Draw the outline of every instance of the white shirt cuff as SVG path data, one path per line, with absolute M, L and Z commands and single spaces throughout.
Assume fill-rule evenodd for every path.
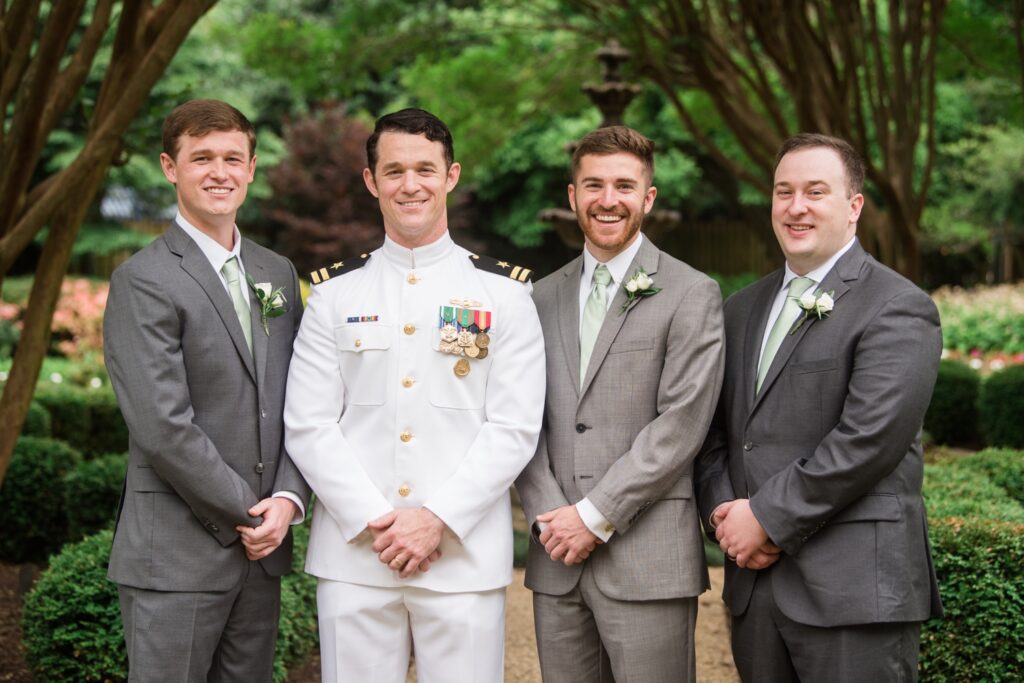
M 302 502 L 297 495 L 289 491 L 280 491 L 272 494 L 272 497 L 279 498 L 284 498 L 289 500 L 295 504 L 297 508 L 297 513 L 293 518 L 289 525 L 297 525 L 302 523 L 305 518 L 305 510 Z
M 592 503 L 587 498 L 583 498 L 575 506 L 583 522 L 588 528 L 593 533 L 603 542 L 607 542 L 609 538 L 613 535 L 615 528 Z

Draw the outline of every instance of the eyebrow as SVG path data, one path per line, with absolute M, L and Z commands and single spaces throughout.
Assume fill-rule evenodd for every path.
M 630 184 L 639 184 L 639 180 L 629 177 L 622 177 L 620 178 L 612 179 L 612 182 L 619 184 L 623 183 Z M 580 182 L 582 183 L 593 182 L 603 182 L 607 179 L 600 177 L 595 177 L 591 176 L 582 178 Z
M 438 166 L 434 161 L 424 160 L 411 165 L 410 167 L 416 169 L 435 168 Z M 399 162 L 389 162 L 381 165 L 381 170 L 384 171 L 403 168 L 403 164 Z
M 804 186 L 823 185 L 831 189 L 831 187 L 828 182 L 824 180 L 810 180 L 800 184 Z M 775 183 L 774 188 L 788 188 L 793 186 L 793 184 L 787 181 L 782 181 Z

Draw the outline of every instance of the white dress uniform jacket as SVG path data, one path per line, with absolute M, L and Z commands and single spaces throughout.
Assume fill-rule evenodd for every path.
M 322 282 L 313 288 L 295 345 L 288 381 L 285 414 L 287 449 L 317 497 L 305 570 L 320 578 L 381 587 L 411 586 L 442 592 L 486 591 L 511 583 L 512 553 L 509 486 L 535 453 L 546 389 L 543 336 L 528 284 L 477 268 L 468 250 L 458 247 L 447 233 L 437 242 L 411 251 L 388 239 L 354 270 L 349 262 L 317 271 Z M 429 570 L 404 580 L 379 561 L 367 523 L 394 509 L 422 506 L 432 510 L 448 527 L 440 545 L 442 556 Z M 460 377 L 453 371 L 460 357 L 440 351 L 440 307 L 467 307 L 492 312 L 486 358 L 468 358 L 469 373 Z

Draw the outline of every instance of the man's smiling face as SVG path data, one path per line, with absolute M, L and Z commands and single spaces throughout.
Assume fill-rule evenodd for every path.
M 651 186 L 641 159 L 633 154 L 620 152 L 606 155 L 588 154 L 582 157 L 573 183 L 568 188 L 570 204 L 584 233 L 587 250 L 600 261 L 606 262 L 630 245 L 639 231 L 644 217 L 652 209 L 657 190 Z
M 772 224 L 777 239 L 791 269 L 799 275 L 803 275 L 824 264 L 853 237 L 864 200 L 861 194 L 850 196 L 849 183 L 841 158 L 837 152 L 827 147 L 809 147 L 795 150 L 782 157 L 775 172 L 772 206 Z
M 446 197 L 458 182 L 460 171 L 458 162 L 447 168 L 442 143 L 429 140 L 425 135 L 390 131 L 382 133 L 377 144 L 376 169 L 364 169 L 364 180 L 369 191 L 379 200 L 386 234 L 398 244 L 411 249 L 430 244 L 442 236 L 447 228 Z
M 198 228 L 208 231 L 233 226 L 237 211 L 244 201 L 249 184 L 254 180 L 256 157 L 250 155 L 249 138 L 240 131 L 215 131 L 199 137 L 183 135 L 178 139 L 178 148 L 174 160 L 166 153 L 161 154 L 160 160 L 165 177 L 176 186 L 179 210 L 187 221 Z

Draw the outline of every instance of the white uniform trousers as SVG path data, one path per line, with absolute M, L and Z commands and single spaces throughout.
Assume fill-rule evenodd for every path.
M 411 587 L 385 588 L 322 579 L 318 581 L 317 598 L 323 683 L 405 683 L 409 667 L 410 649 L 414 650 L 418 683 L 500 683 L 503 679 L 505 588 L 482 592 L 446 593 Z

